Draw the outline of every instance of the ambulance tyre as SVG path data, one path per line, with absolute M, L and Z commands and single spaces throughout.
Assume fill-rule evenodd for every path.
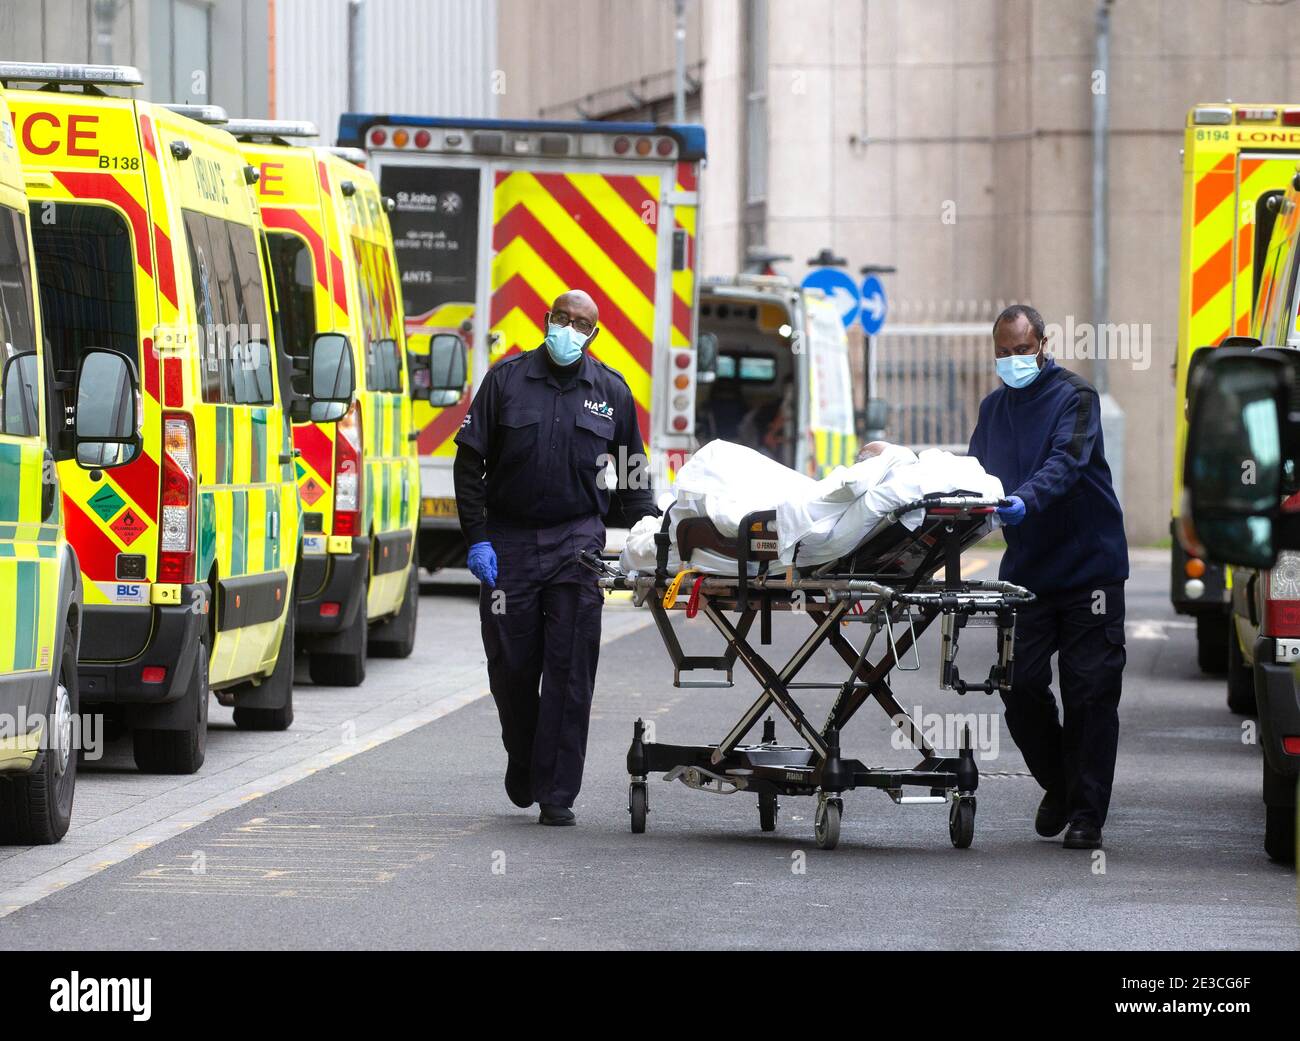
M 1201 672 L 1212 675 L 1224 675 L 1228 669 L 1228 644 L 1227 633 L 1230 623 L 1221 612 L 1196 616 L 1198 666 Z
M 1243 715 L 1257 715 L 1258 711 L 1254 683 L 1254 669 L 1244 661 L 1235 627 L 1229 630 L 1227 655 L 1228 659 L 1227 680 L 1227 706 L 1232 713 Z
M 55 684 L 49 722 L 50 739 L 38 754 L 32 771 L 25 775 L 10 778 L 7 784 L 0 783 L 0 841 L 6 844 L 45 845 L 57 843 L 66 833 L 70 824 L 78 762 L 77 750 L 73 748 L 73 720 L 78 709 L 76 646 L 74 633 L 69 627 L 64 634 L 60 672 Z
M 389 619 L 371 628 L 368 651 L 371 656 L 401 659 L 409 657 L 414 650 L 418 620 L 419 596 L 419 567 L 413 562 L 408 573 L 407 587 L 400 610 Z
M 138 728 L 132 732 L 134 758 L 138 769 L 144 773 L 177 775 L 192 774 L 199 770 L 205 759 L 209 701 L 209 636 L 205 630 L 200 639 L 196 652 L 194 671 L 188 690 L 183 696 L 192 706 L 191 724 L 185 729 L 171 730 Z
M 258 691 L 268 700 L 274 700 L 277 693 L 283 695 L 280 707 L 241 707 L 237 704 L 233 711 L 233 720 L 237 729 L 249 731 L 285 731 L 292 725 L 294 718 L 293 700 L 296 618 L 296 599 L 291 596 L 288 601 L 285 627 L 275 667 L 272 673 L 262 684 Z
M 343 652 L 309 652 L 309 675 L 314 684 L 326 686 L 357 687 L 365 681 L 368 644 L 367 595 L 363 588 L 354 621 L 348 629 L 330 638 L 331 643 L 342 644 L 350 649 Z

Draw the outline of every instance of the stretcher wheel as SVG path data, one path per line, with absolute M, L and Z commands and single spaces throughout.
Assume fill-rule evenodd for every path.
M 778 802 L 776 794 L 760 794 L 758 803 L 761 832 L 774 832 L 776 829 L 778 813 Z
M 973 840 L 976 808 L 976 800 L 974 796 L 961 797 L 955 795 L 950 806 L 949 821 L 950 838 L 955 848 L 962 849 L 969 848 Z
M 842 804 L 840 799 L 819 799 L 814 822 L 815 839 L 819 847 L 824 850 L 834 850 L 838 844 L 840 831 Z
M 645 833 L 648 810 L 648 796 L 647 785 L 643 782 L 631 782 L 629 789 L 629 810 L 631 818 L 631 831 L 635 834 Z

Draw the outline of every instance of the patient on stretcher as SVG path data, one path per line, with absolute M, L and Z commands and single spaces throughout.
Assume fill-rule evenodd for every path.
M 742 518 L 755 510 L 776 510 L 778 560 L 808 566 L 836 560 L 853 550 L 873 527 L 892 510 L 932 493 L 966 492 L 983 498 L 1000 499 L 1005 494 L 999 480 L 985 472 L 976 459 L 930 448 L 917 455 L 905 447 L 881 441 L 865 444 L 853 466 L 837 467 L 821 481 L 804 475 L 744 446 L 716 439 L 703 447 L 677 472 L 669 516 L 670 551 L 667 569 L 674 574 L 684 567 L 676 550 L 676 527 L 684 518 L 707 516 L 725 539 L 735 538 Z M 646 572 L 656 569 L 655 534 L 663 523 L 657 518 L 645 517 L 630 531 L 619 561 L 624 570 Z M 736 560 L 710 549 L 697 549 L 688 564 L 703 572 L 735 574 Z M 922 510 L 901 517 L 906 526 L 915 528 L 922 521 Z

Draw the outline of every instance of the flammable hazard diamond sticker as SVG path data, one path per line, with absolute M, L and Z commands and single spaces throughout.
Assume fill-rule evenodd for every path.
M 314 477 L 309 477 L 300 487 L 300 497 L 309 506 L 314 504 L 324 493 L 325 489 L 318 483 Z
M 102 520 L 106 521 L 120 510 L 126 501 L 110 486 L 106 484 L 88 500 L 88 504 Z
M 146 531 L 146 525 L 132 509 L 129 508 L 108 527 L 127 545 L 130 545 Z

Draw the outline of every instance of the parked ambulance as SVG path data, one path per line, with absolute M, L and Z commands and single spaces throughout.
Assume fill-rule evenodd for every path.
M 1175 369 L 1176 405 L 1171 529 L 1177 536 L 1182 496 L 1182 463 L 1186 440 L 1187 375 L 1194 351 L 1221 345 L 1226 338 L 1251 332 L 1252 306 L 1263 276 L 1267 237 L 1255 233 L 1270 200 L 1288 187 L 1300 156 L 1300 106 L 1275 104 L 1198 104 L 1189 110 L 1184 130 L 1179 329 Z M 1171 556 L 1170 595 L 1175 610 L 1196 620 L 1199 667 L 1209 673 L 1225 673 L 1235 652 L 1239 662 L 1241 646 L 1230 625 L 1231 581 L 1226 567 L 1188 555 L 1175 536 Z
M 698 190 L 706 142 L 702 127 L 619 123 L 479 120 L 355 113 L 342 116 L 338 144 L 363 148 L 383 194 L 396 201 L 391 215 L 413 372 L 431 391 L 415 407 L 421 475 L 420 561 L 429 568 L 464 562 L 465 547 L 457 523 L 452 474 L 454 440 L 474 389 L 492 364 L 543 342 L 542 317 L 556 296 L 571 286 L 588 290 L 599 308 L 602 332 L 593 345 L 593 354 L 622 374 L 631 388 L 652 471 L 663 473 L 695 445 Z M 457 343 L 469 350 L 471 386 L 463 392 L 453 386 Z
M 29 198 L 45 336 L 55 375 L 50 408 L 75 428 L 74 373 L 94 360 L 98 386 L 109 399 L 137 403 L 118 441 L 56 449 L 68 535 L 80 562 L 86 600 L 78 666 L 81 708 L 100 707 L 131 730 L 135 762 L 145 772 L 192 773 L 204 760 L 210 692 L 233 703 L 238 727 L 282 729 L 292 721 L 294 591 L 299 551 L 300 512 L 289 425 L 272 327 L 272 310 L 251 169 L 234 138 L 216 126 L 225 114 L 207 107 L 183 113 L 108 92 L 140 83 L 138 71 L 125 67 L 0 64 L 0 80 L 36 85 L 10 94 Z M 326 343 L 311 359 L 310 386 L 323 419 L 341 419 L 352 402 L 351 356 Z
M 854 464 L 857 448 L 851 374 L 846 331 L 835 304 L 818 290 L 805 290 L 780 275 L 741 275 L 730 278 L 708 278 L 701 288 L 695 417 L 696 440 L 701 445 L 717 438 L 742 444 L 801 472 L 820 479 L 837 466 Z
M 85 745 L 78 723 L 77 653 L 81 621 L 82 587 L 76 556 L 65 537 L 57 471 L 50 464 L 53 450 L 67 445 L 62 417 L 52 413 L 47 395 L 55 377 L 43 344 L 26 195 L 12 119 L 6 103 L 0 96 L 0 394 L 0 843 L 45 844 L 60 841 L 69 826 L 75 791 L 79 744 Z M 101 360 L 91 353 L 78 376 L 78 426 L 86 451 L 98 448 L 89 436 L 116 430 L 101 424 L 133 410 L 134 402 L 112 397 L 112 384 L 96 387 Z
M 256 184 L 278 305 L 277 339 L 289 356 L 303 366 L 320 340 L 342 341 L 357 374 L 357 400 L 338 422 L 316 422 L 305 416 L 293 428 L 298 486 L 304 512 L 303 557 L 298 580 L 297 633 L 315 683 L 355 686 L 363 681 L 367 654 L 407 657 L 414 648 L 418 608 L 418 568 L 414 556 L 420 480 L 415 448 L 400 285 L 386 205 L 372 176 L 333 150 L 304 144 L 319 133 L 310 122 L 239 120 L 226 124 L 259 174 Z

